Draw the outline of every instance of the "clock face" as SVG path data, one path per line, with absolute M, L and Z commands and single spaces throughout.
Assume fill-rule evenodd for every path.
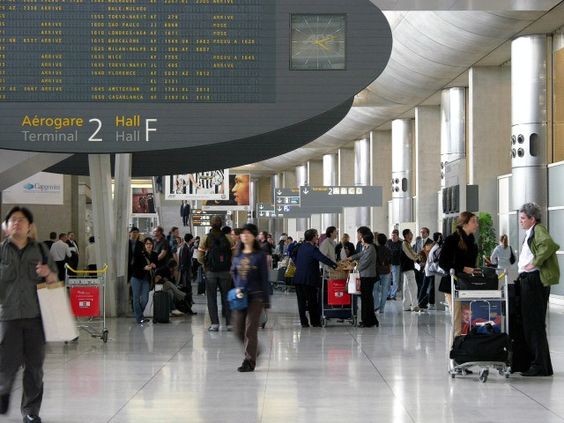
M 345 70 L 346 19 L 346 15 L 291 15 L 291 70 Z

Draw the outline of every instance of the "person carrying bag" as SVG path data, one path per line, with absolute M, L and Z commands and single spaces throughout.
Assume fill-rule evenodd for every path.
M 0 245 L 0 345 L 0 414 L 7 414 L 12 390 L 18 370 L 23 366 L 23 391 L 21 410 L 24 422 L 41 422 L 39 415 L 43 394 L 43 365 L 45 357 L 45 334 L 39 298 L 44 295 L 38 293 L 38 285 L 45 284 L 52 286 L 58 282 L 57 268 L 50 255 L 42 253 L 48 249 L 34 240 L 31 235 L 33 230 L 33 214 L 24 207 L 15 206 L 7 214 L 4 222 L 7 237 Z M 51 296 L 56 289 L 40 288 Z M 65 294 L 64 288 L 58 287 Z

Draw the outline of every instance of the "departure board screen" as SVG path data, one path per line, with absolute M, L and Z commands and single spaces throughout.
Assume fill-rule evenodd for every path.
M 1 0 L 0 5 L 0 102 L 109 102 L 138 103 L 263 103 L 275 101 L 275 0 Z

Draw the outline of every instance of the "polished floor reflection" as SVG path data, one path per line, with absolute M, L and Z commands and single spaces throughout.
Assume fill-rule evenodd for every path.
M 492 373 L 486 384 L 479 383 L 476 375 L 452 380 L 447 373 L 447 351 L 445 342 L 448 332 L 447 318 L 442 311 L 420 314 L 401 312 L 400 303 L 390 302 L 385 314 L 380 316 L 381 328 L 355 328 L 335 322 L 325 329 L 312 328 L 301 329 L 294 295 L 276 294 L 267 327 L 260 334 L 263 351 L 255 373 L 240 374 L 235 370 L 242 360 L 241 349 L 231 332 L 208 333 L 209 320 L 204 314 L 203 297 L 198 297 L 197 316 L 172 318 L 172 324 L 136 326 L 132 319 L 113 319 L 109 321 L 110 339 L 107 345 L 82 333 L 78 343 L 69 345 L 55 344 L 49 346 L 45 370 L 45 395 L 41 415 L 45 423 L 208 422 L 226 423 L 319 422 L 439 423 L 444 422 L 483 423 L 514 422 L 564 422 L 564 318 L 564 309 L 553 307 L 549 315 L 550 343 L 555 374 L 552 378 L 524 378 L 515 374 L 508 380 Z M 20 384 L 12 397 L 11 411 L 4 422 L 22 422 L 19 412 Z

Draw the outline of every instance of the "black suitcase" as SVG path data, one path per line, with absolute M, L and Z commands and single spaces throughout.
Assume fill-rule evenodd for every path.
M 170 298 L 169 294 L 161 290 L 154 293 L 153 300 L 153 323 L 170 323 L 170 313 L 171 309 L 170 304 Z
M 474 329 L 467 335 L 457 336 L 454 340 L 450 354 L 450 358 L 454 360 L 457 364 L 462 364 L 468 362 L 484 362 L 488 361 L 510 363 L 511 358 L 510 354 L 511 350 L 511 344 L 509 336 L 504 333 L 493 333 L 487 334 L 477 333 Z

